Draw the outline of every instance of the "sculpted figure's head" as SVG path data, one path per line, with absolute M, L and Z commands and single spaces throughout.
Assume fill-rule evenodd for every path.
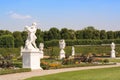
M 34 22 L 33 21 L 32 26 L 36 26 L 37 24 L 38 23 Z

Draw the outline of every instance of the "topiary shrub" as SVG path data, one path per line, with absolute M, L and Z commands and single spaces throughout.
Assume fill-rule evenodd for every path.
M 104 59 L 103 62 L 105 63 L 109 63 L 109 60 L 108 59 Z

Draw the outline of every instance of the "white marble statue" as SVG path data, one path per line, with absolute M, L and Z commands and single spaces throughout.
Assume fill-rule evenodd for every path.
M 113 41 L 111 44 L 111 58 L 115 58 L 116 57 L 115 54 L 115 43 Z
M 25 43 L 25 49 L 28 50 L 34 50 L 38 49 L 36 45 L 35 41 L 37 38 L 35 34 L 37 29 L 36 24 L 35 22 L 31 24 L 33 25 L 29 27 L 30 26 L 26 26 L 25 29 L 27 31 L 28 35 L 27 39 Z
M 21 49 L 20 56 L 22 56 L 23 46 L 21 46 Z
M 43 58 L 44 56 L 43 47 L 44 49 L 44 45 L 45 44 L 41 43 L 39 45 L 40 54 L 40 58 Z
M 40 52 L 36 45 L 35 41 L 37 38 L 35 34 L 37 29 L 36 24 L 37 23 L 32 23 L 32 26 L 28 27 L 30 26 L 26 26 L 25 29 L 27 31 L 28 35 L 27 39 L 25 43 L 25 48 L 23 49 L 21 49 L 22 57 L 22 64 L 23 68 L 31 68 L 31 70 L 40 69 L 42 69 L 40 65 Z
M 65 58 L 65 53 L 64 49 L 66 45 L 65 40 L 63 39 L 59 41 L 59 45 L 61 50 L 60 51 L 60 59 Z
M 75 49 L 73 45 L 72 47 L 72 56 L 76 55 L 75 54 Z

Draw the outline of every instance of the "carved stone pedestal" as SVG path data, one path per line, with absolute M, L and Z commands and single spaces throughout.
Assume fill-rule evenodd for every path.
M 42 51 L 40 51 L 40 57 L 41 59 L 44 58 L 44 52 Z
M 42 69 L 40 66 L 40 52 L 38 51 L 29 51 L 25 50 L 23 51 L 22 52 L 22 58 L 23 68 L 31 68 L 31 70 Z
M 115 54 L 115 50 L 112 50 L 111 53 L 111 58 L 116 58 Z
M 60 59 L 66 58 L 65 57 L 65 51 L 62 49 L 61 48 L 60 55 Z

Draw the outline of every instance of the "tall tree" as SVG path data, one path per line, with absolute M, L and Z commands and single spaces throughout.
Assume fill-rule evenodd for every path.
M 93 33 L 92 39 L 100 39 L 100 34 L 99 30 L 95 30 L 91 33 Z
M 14 46 L 14 37 L 11 35 L 4 35 L 0 36 L 0 47 L 3 48 L 13 48 Z
M 55 39 L 60 39 L 60 33 L 59 29 L 58 29 L 54 27 L 50 29 L 48 33 L 49 33 L 49 38 L 50 40 Z
M 114 38 L 116 39 L 120 39 L 120 31 L 114 31 Z
M 38 28 L 36 32 L 37 40 L 36 41 L 37 45 L 38 47 L 40 43 L 43 42 L 43 32 L 39 29 Z
M 44 31 L 43 37 L 44 41 L 48 41 L 49 39 L 49 32 L 48 31 Z
M 82 31 L 84 31 L 83 34 L 83 38 L 86 39 L 92 39 L 93 35 L 93 31 L 95 31 L 95 30 L 93 26 L 89 26 Z
M 24 44 L 21 34 L 22 33 L 18 31 L 14 31 L 16 32 L 13 32 L 14 39 L 15 47 L 19 47 L 23 46 L 23 42 Z
M 114 35 L 113 31 L 108 31 L 107 34 L 107 39 L 114 39 Z
M 76 39 L 75 31 L 71 29 L 69 30 L 67 31 L 69 31 L 70 39 L 74 40 L 75 39 Z
M 105 30 L 101 30 L 100 33 L 100 39 L 107 39 L 107 35 Z
M 11 32 L 7 30 L 0 30 L 0 36 L 3 35 L 12 35 L 12 32 Z
M 22 31 L 21 34 L 23 42 L 24 46 L 25 44 L 26 39 L 27 40 L 28 33 L 26 31 Z
M 83 30 L 78 30 L 74 33 L 76 34 L 76 38 L 79 39 L 83 39 Z
M 66 28 L 62 28 L 60 32 L 61 36 L 61 39 L 70 39 L 70 37 L 69 30 Z

